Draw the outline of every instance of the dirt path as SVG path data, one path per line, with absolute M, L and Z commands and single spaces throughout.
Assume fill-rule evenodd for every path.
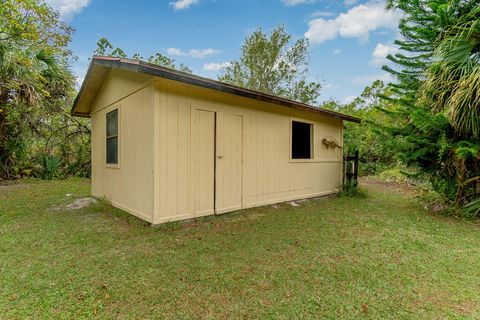
M 27 183 L 20 183 L 17 181 L 8 181 L 0 180 L 0 191 L 8 191 L 26 188 L 29 186 Z
M 391 193 L 392 192 L 401 194 L 405 195 L 409 197 L 413 197 L 415 195 L 415 191 L 413 187 L 407 183 L 391 182 L 384 181 L 374 177 L 360 177 L 359 180 L 360 186 L 373 191 L 387 192 Z

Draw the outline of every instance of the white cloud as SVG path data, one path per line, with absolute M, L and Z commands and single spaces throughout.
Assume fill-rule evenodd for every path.
M 332 13 L 334 12 L 326 11 L 317 11 L 311 14 L 312 17 L 327 17 L 335 15 Z
M 377 80 L 381 80 L 385 83 L 393 82 L 396 80 L 395 79 L 390 73 L 384 72 L 383 73 L 375 75 L 370 75 L 354 77 L 352 78 L 353 82 L 353 83 L 361 85 L 369 85 L 373 82 Z
M 398 51 L 399 50 L 396 46 L 386 44 L 378 43 L 374 50 L 372 54 L 372 58 L 369 63 L 372 65 L 376 66 L 380 66 L 386 64 L 389 60 L 385 57 L 390 54 L 395 55 Z
M 342 53 L 342 50 L 338 48 L 335 48 L 333 51 L 334 54 L 338 54 Z
M 363 41 L 368 41 L 370 32 L 379 29 L 396 29 L 398 25 L 399 15 L 397 12 L 385 9 L 385 2 L 374 0 L 354 7 L 332 19 L 317 18 L 309 22 L 309 28 L 305 35 L 311 42 L 320 44 L 334 39 L 338 36 L 346 38 L 357 38 Z
M 220 63 L 207 63 L 203 65 L 203 71 L 219 71 L 231 65 L 231 63 L 229 62 L 224 62 Z
M 283 4 L 287 6 L 293 6 L 301 4 L 312 3 L 316 2 L 314 1 L 316 0 L 282 0 Z
M 344 0 L 343 2 L 345 6 L 349 7 L 353 5 L 358 1 L 356 0 Z
M 179 0 L 171 2 L 170 3 L 174 10 L 181 10 L 189 8 L 191 6 L 199 3 L 199 0 Z
M 335 86 L 331 83 L 326 83 L 323 85 L 323 89 L 330 89 L 334 87 Z
M 76 75 L 75 78 L 75 87 L 78 89 L 76 90 L 80 89 L 80 88 L 83 83 L 85 79 L 85 75 L 83 74 L 81 75 Z
M 354 101 L 357 97 L 358 96 L 353 95 L 349 95 L 347 96 L 346 96 L 341 100 L 342 104 L 348 104 Z
M 196 58 L 203 58 L 207 56 L 214 55 L 220 53 L 220 50 L 210 48 L 202 49 L 191 49 L 187 51 L 184 51 L 178 48 L 167 48 L 167 53 L 173 56 L 187 57 Z
M 46 3 L 51 7 L 59 12 L 61 19 L 68 21 L 72 19 L 74 15 L 79 13 L 86 7 L 91 3 L 91 0 L 46 0 Z
M 309 30 L 305 33 L 305 37 L 308 38 L 311 43 L 323 43 L 329 40 L 332 40 L 336 38 L 339 32 L 339 28 L 338 24 L 336 20 L 327 20 L 320 18 L 319 19 L 315 19 L 309 22 Z

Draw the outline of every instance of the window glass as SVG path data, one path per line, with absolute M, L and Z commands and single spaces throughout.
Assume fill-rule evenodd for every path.
M 106 114 L 106 164 L 118 164 L 118 108 Z
M 292 121 L 292 141 L 291 152 L 292 159 L 312 159 L 312 124 L 303 122 L 296 121 Z
M 118 137 L 109 137 L 111 138 L 107 138 L 107 163 L 110 164 L 118 164 Z
M 117 109 L 107 113 L 106 117 L 107 125 L 107 137 L 113 136 L 117 136 L 118 134 L 118 109 Z

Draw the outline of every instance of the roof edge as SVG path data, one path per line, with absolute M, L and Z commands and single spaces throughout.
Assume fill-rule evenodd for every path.
M 76 112 L 76 108 L 89 81 L 94 65 L 99 65 L 111 68 L 119 69 L 146 74 L 193 85 L 248 98 L 285 106 L 330 117 L 352 122 L 360 123 L 361 119 L 356 117 L 325 109 L 309 105 L 292 100 L 253 90 L 236 86 L 230 84 L 207 78 L 145 62 L 138 60 L 122 58 L 99 56 L 93 56 L 87 73 L 81 87 L 72 107 L 71 112 L 71 116 L 89 117 L 88 114 Z

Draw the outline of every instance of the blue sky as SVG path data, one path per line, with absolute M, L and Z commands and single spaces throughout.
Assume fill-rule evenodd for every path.
M 50 5 L 61 13 L 62 18 L 75 28 L 71 48 L 79 60 L 71 67 L 81 82 L 86 70 L 91 56 L 100 37 L 107 37 L 113 45 L 122 48 L 130 55 L 137 52 L 146 57 L 159 52 L 187 65 L 197 74 L 215 79 L 220 68 L 230 61 L 238 59 L 241 45 L 246 36 L 258 27 L 268 31 L 283 23 L 287 30 L 296 39 L 306 36 L 311 42 L 310 65 L 311 78 L 323 82 L 321 101 L 332 98 L 342 101 L 349 101 L 375 79 L 388 80 L 388 75 L 380 69 L 388 53 L 395 53 L 397 49 L 392 44 L 397 35 L 398 13 L 384 11 L 385 2 L 380 0 L 361 1 L 357 0 L 334 1 L 330 0 L 139 0 L 132 1 L 111 0 L 46 0 Z

